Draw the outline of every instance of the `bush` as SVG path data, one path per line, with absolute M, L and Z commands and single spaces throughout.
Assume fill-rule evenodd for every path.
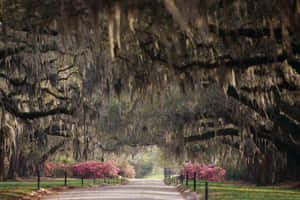
M 120 170 L 119 174 L 124 177 L 131 178 L 135 178 L 136 174 L 135 169 L 132 165 L 128 164 L 123 164 L 120 166 Z
M 216 167 L 210 164 L 208 165 L 201 165 L 200 163 L 196 163 L 192 164 L 191 162 L 188 162 L 184 164 L 184 168 L 180 170 L 180 174 L 186 176 L 186 173 L 188 173 L 189 180 L 194 178 L 194 174 L 196 171 L 196 174 L 197 178 L 201 180 L 212 181 L 222 181 L 226 180 L 224 179 L 226 172 L 226 170 L 219 167 Z
M 66 164 L 60 164 L 46 163 L 45 166 L 44 175 L 47 176 L 59 176 L 59 177 L 63 176 L 66 172 L 72 176 L 80 177 L 83 176 L 87 178 L 95 178 L 93 177 L 101 178 L 109 176 L 110 177 L 117 176 L 119 171 L 120 170 L 115 162 L 111 160 L 110 160 L 105 163 L 102 162 L 90 161 L 78 163 L 72 165 Z

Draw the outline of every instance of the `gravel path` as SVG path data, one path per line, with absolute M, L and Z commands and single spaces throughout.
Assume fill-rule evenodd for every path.
M 83 188 L 70 190 L 59 193 L 55 195 L 51 195 L 43 199 L 44 200 L 99 200 L 105 199 L 110 200 L 184 200 L 181 196 L 175 189 L 175 187 L 165 185 L 162 180 L 133 179 L 126 185 L 112 186 L 108 186 L 100 188 Z

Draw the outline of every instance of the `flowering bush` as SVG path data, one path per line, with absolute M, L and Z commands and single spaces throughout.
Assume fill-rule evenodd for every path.
M 123 164 L 120 166 L 120 170 L 119 174 L 124 177 L 130 178 L 134 178 L 136 175 L 136 174 L 135 170 L 133 166 L 129 164 Z
M 49 163 L 45 163 L 44 174 L 44 175 L 48 177 L 53 176 L 61 176 L 66 172 L 70 173 L 69 172 L 69 168 L 71 167 L 70 165 L 61 163 L 62 164 L 55 164 L 51 162 Z
M 56 172 L 56 168 L 55 164 L 50 162 L 51 163 L 47 163 L 45 164 L 44 175 L 48 177 L 53 176 L 54 176 Z
M 201 165 L 200 163 L 196 163 L 192 164 L 191 162 L 188 162 L 184 164 L 184 168 L 180 170 L 180 174 L 186 176 L 186 173 L 188 173 L 189 180 L 194 178 L 194 174 L 196 171 L 196 174 L 197 178 L 201 180 L 212 181 L 224 181 L 224 177 L 226 173 L 225 169 L 219 168 L 221 167 L 216 167 L 210 164 L 208 165 Z
M 117 176 L 119 171 L 119 169 L 114 161 L 110 160 L 108 162 L 104 163 L 103 162 L 89 161 L 76 164 L 72 166 L 73 168 L 73 174 L 79 176 L 85 176 L 89 178 L 98 177 L 96 178 L 101 178 L 105 176 Z
M 47 176 L 53 176 L 59 174 L 61 175 L 61 172 L 67 172 L 73 176 L 84 176 L 88 178 L 94 178 L 94 177 L 98 178 L 102 178 L 105 176 L 110 176 L 110 177 L 118 175 L 119 169 L 117 166 L 116 162 L 115 162 L 111 160 L 104 163 L 102 162 L 90 161 L 78 163 L 72 165 L 60 163 L 59 164 L 47 163 L 45 164 L 45 168 L 44 175 Z

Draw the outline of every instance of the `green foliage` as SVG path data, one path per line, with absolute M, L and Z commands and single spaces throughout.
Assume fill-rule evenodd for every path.
M 247 172 L 247 168 L 243 166 L 244 167 L 237 168 L 231 165 L 226 165 L 225 168 L 226 168 L 226 172 L 225 179 L 228 180 L 247 180 L 249 178 Z
M 207 137 L 205 143 L 210 146 L 217 146 L 216 151 L 206 148 L 207 154 L 226 153 L 228 149 L 218 149 L 224 143 L 228 146 L 238 147 L 243 156 L 248 145 L 244 141 L 246 132 L 246 140 L 251 140 L 254 147 L 250 151 L 260 152 L 269 148 L 269 143 L 274 144 L 280 153 L 297 155 L 292 159 L 299 158 L 298 123 L 290 119 L 293 115 L 293 108 L 298 102 L 290 90 L 298 90 L 299 79 L 297 72 L 288 72 L 299 65 L 299 50 L 290 48 L 299 44 L 299 29 L 295 28 L 299 22 L 299 1 L 264 0 L 260 1 L 188 1 L 184 0 L 96 1 L 79 1 L 2 0 L 0 18 L 1 23 L 0 56 L 1 69 L 0 98 L 2 110 L 0 116 L 11 116 L 1 122 L 12 123 L 12 127 L 18 127 L 18 145 L 16 156 L 28 150 L 34 153 L 23 156 L 27 163 L 46 154 L 46 140 L 51 134 L 56 142 L 58 137 L 69 136 L 74 145 L 68 150 L 65 144 L 65 151 L 73 151 L 77 160 L 107 152 L 114 153 L 125 152 L 123 145 L 133 147 L 156 144 L 165 147 L 166 158 L 175 157 L 192 152 L 193 159 L 202 156 L 201 149 L 184 143 L 183 139 L 192 135 L 203 134 L 207 128 L 212 137 Z M 237 133 L 233 136 L 242 140 L 223 140 L 207 141 L 218 135 L 212 134 L 218 129 L 218 125 L 234 127 Z M 157 166 L 153 158 L 140 158 L 140 176 L 144 176 Z M 289 99 L 288 105 L 283 108 L 288 113 L 282 115 L 272 89 L 273 87 Z M 73 132 L 62 134 L 60 130 L 45 134 L 46 120 L 51 124 L 66 124 L 65 132 Z M 288 68 L 280 75 L 276 74 L 275 68 L 287 60 Z M 215 91 L 227 91 L 228 94 L 214 95 Z M 127 99 L 128 104 L 124 108 L 121 96 Z M 260 67 L 265 74 L 253 73 Z M 217 123 L 205 123 L 205 119 L 213 120 Z M 209 92 L 203 93 L 202 87 L 207 88 Z M 233 170 L 231 175 L 241 177 Z M 54 149 L 49 154 L 55 154 L 58 148 Z M 28 136 L 29 140 L 22 140 L 24 135 Z M 122 18 L 127 20 L 117 21 L 121 14 Z M 109 50 L 114 54 L 110 60 Z M 150 98 L 151 103 L 143 100 Z M 12 160 L 9 155 L 5 160 Z M 261 138 L 268 141 L 259 142 Z M 226 134 L 219 134 L 220 138 Z
M 149 148 L 145 151 L 141 151 L 131 162 L 134 167 L 135 167 L 136 173 L 136 177 L 139 178 L 162 177 L 161 176 L 163 175 L 163 171 L 160 161 L 159 163 L 159 158 L 160 150 L 156 147 L 153 147 Z
M 232 182 L 219 183 L 215 182 L 210 182 L 208 185 L 208 193 L 209 199 L 220 200 L 272 200 L 276 199 L 279 200 L 296 200 L 300 199 L 300 190 L 294 189 L 283 189 L 251 186 L 247 186 Z M 196 191 L 202 195 L 205 196 L 205 182 L 199 181 L 197 183 L 197 187 Z M 188 187 L 193 191 L 193 183 L 194 182 L 190 181 Z
M 153 173 L 144 177 L 146 179 L 163 179 L 164 177 L 162 168 L 161 170 Z
M 0 199 L 11 198 L 15 198 L 20 197 L 24 195 L 27 195 L 32 191 L 37 189 L 37 185 L 36 181 L 26 181 L 22 182 L 0 182 Z M 47 188 L 60 187 L 64 186 L 64 180 L 63 178 L 59 178 L 43 181 L 42 177 L 41 184 L 41 188 Z M 81 186 L 81 179 L 69 178 L 68 179 L 68 186 L 79 187 Z M 84 179 L 84 186 L 87 186 L 94 185 L 94 180 L 92 179 Z M 104 183 L 104 179 L 96 179 L 95 185 L 96 184 L 102 184 Z M 110 183 L 112 183 L 111 180 Z
M 153 168 L 153 163 L 144 161 L 139 162 L 141 163 L 137 163 L 139 164 L 135 166 L 136 170 L 136 178 L 142 178 L 148 175 L 152 172 Z

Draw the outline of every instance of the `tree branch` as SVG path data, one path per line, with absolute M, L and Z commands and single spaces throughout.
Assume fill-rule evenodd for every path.
M 14 86 L 19 87 L 17 86 L 22 86 L 28 84 L 27 81 L 27 77 L 24 78 L 24 80 L 17 79 L 13 79 L 9 78 L 6 74 L 2 73 L 0 73 L 0 78 L 4 78 L 4 79 L 8 80 L 8 82 Z
M 217 32 L 218 28 L 214 25 L 209 25 L 209 31 L 212 33 L 218 34 L 223 37 L 228 36 L 233 36 L 233 37 L 237 36 L 241 36 L 253 38 L 260 38 L 266 36 L 271 36 L 271 30 L 268 28 L 260 28 L 254 29 L 256 28 L 247 28 L 229 29 L 219 29 L 219 32 Z M 275 36 L 276 40 L 281 40 L 282 36 L 281 29 L 280 27 L 274 29 Z
M 43 164 L 49 157 L 50 156 L 53 154 L 61 147 L 65 144 L 65 140 L 62 140 L 62 141 L 51 148 L 48 152 L 43 155 L 38 163 L 38 166 L 44 165 Z
M 57 71 L 58 74 L 73 68 L 74 67 L 76 66 L 73 64 L 65 68 L 61 69 Z
M 26 112 L 22 112 L 17 109 L 16 106 L 11 105 L 6 98 L 2 98 L 2 102 L 6 110 L 10 113 L 19 118 L 32 120 L 35 119 L 49 116 L 54 115 L 64 114 L 68 115 L 72 115 L 74 111 L 70 110 L 69 110 L 65 107 L 59 107 L 45 111 L 40 111 Z
M 205 132 L 200 135 L 196 135 L 190 136 L 184 138 L 184 143 L 198 142 L 201 141 L 210 139 L 215 137 L 224 136 L 238 136 L 238 130 L 234 128 L 227 128 L 223 129 L 220 129 L 216 131 L 209 131 Z
M 70 100 L 70 98 L 58 95 L 51 91 L 50 90 L 49 88 L 44 88 L 40 89 L 44 92 L 45 92 L 53 96 L 58 99 L 63 100 Z
M 275 57 L 265 56 L 257 56 L 245 58 L 237 59 L 230 59 L 227 61 L 221 63 L 217 62 L 212 63 L 199 61 L 195 61 L 187 64 L 181 65 L 174 65 L 175 69 L 180 72 L 184 72 L 194 68 L 209 68 L 211 69 L 224 66 L 228 67 L 237 68 L 235 67 L 242 68 L 247 68 L 251 66 L 256 66 L 265 64 L 269 64 L 277 62 L 283 62 L 284 60 L 288 60 L 288 63 L 299 73 L 300 60 L 298 59 L 289 59 L 287 54 L 280 54 Z

